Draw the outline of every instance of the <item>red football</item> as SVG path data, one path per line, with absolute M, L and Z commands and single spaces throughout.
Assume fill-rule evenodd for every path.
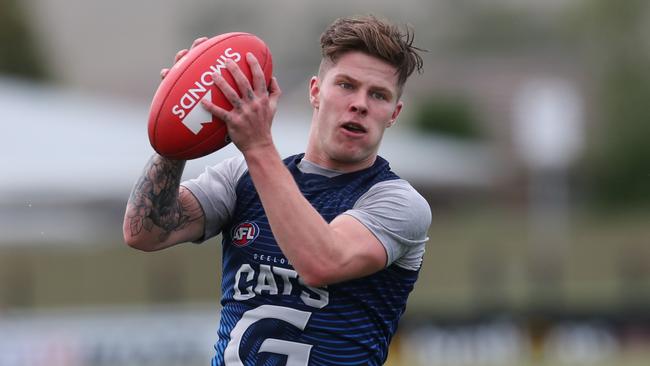
M 251 71 L 245 56 L 247 52 L 253 53 L 262 67 L 268 88 L 272 75 L 272 56 L 266 44 L 256 36 L 246 33 L 227 33 L 209 39 L 192 49 L 174 65 L 159 86 L 154 96 L 150 111 L 148 125 L 149 139 L 154 150 L 163 156 L 173 159 L 192 159 L 207 155 L 225 146 L 230 142 L 225 124 L 205 110 L 199 103 L 201 99 L 208 98 L 216 105 L 227 110 L 233 108 L 219 89 L 214 84 L 212 77 L 213 72 L 220 73 L 231 86 L 238 90 L 233 78 L 227 70 L 225 61 L 229 58 L 236 62 L 248 79 L 252 80 Z

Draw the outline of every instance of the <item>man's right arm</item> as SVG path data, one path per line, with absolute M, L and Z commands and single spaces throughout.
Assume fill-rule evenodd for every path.
M 197 240 L 203 235 L 205 224 L 205 215 L 199 202 L 187 188 L 180 186 L 180 182 L 185 163 L 185 161 L 171 160 L 155 154 L 148 162 L 141 176 L 135 185 L 127 204 L 123 225 L 123 233 L 125 242 L 130 246 L 145 251 L 154 251 L 166 248 L 183 242 Z

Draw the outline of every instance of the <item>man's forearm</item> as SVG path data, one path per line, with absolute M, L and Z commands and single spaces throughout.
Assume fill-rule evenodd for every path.
M 262 152 L 256 152 L 246 155 L 249 171 L 258 192 L 274 235 L 279 246 L 301 276 L 306 281 L 311 277 L 313 270 L 321 265 L 323 258 L 327 258 L 334 263 L 340 253 L 335 234 L 325 220 L 301 194 L 290 173 L 284 165 L 276 150 L 272 148 Z
M 184 167 L 185 161 L 170 160 L 155 154 L 146 165 L 142 175 L 135 185 L 128 202 L 125 218 L 124 236 L 136 240 L 145 238 L 151 238 L 159 242 L 165 241 L 173 231 L 181 229 L 198 216 L 182 205 L 179 199 L 179 191 L 180 181 Z

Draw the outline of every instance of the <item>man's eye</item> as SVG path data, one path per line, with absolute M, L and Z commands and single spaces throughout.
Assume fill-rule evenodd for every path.
M 352 87 L 353 86 L 349 83 L 345 82 L 341 82 L 338 84 L 341 88 L 346 89 L 351 89 Z
M 386 100 L 386 96 L 382 93 L 378 92 L 372 92 L 371 94 L 372 98 L 380 100 Z

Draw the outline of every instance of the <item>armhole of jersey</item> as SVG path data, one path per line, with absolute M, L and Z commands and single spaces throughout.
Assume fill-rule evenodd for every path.
M 373 186 L 359 198 L 353 207 L 351 212 L 344 213 L 353 217 L 362 223 L 379 241 L 387 252 L 387 260 L 386 267 L 394 264 L 406 270 L 419 270 L 425 250 L 425 244 L 428 239 L 425 234 L 424 240 L 410 240 L 407 244 L 399 234 L 389 231 L 384 225 L 380 225 L 379 222 L 372 222 L 361 210 L 354 212 L 360 202 L 374 194 L 385 185 L 398 185 L 407 189 L 419 195 L 409 183 L 402 179 L 397 179 L 379 182 Z
M 236 203 L 236 188 L 241 178 L 247 171 L 247 167 L 243 157 L 232 157 L 221 162 L 213 166 L 206 167 L 206 171 L 196 178 L 183 182 L 182 185 L 190 191 L 196 198 L 204 213 L 206 219 L 204 231 L 201 237 L 192 243 L 200 244 L 217 235 L 229 220 L 225 219 L 221 222 L 221 227 L 217 230 L 213 228 L 212 224 L 216 219 L 217 214 L 214 207 L 213 201 L 210 200 L 209 193 L 204 189 L 209 188 L 209 184 L 198 184 L 199 179 L 203 178 L 203 174 L 209 174 L 208 171 L 216 168 L 223 163 L 221 171 L 226 171 L 225 177 L 230 176 L 222 181 L 228 182 L 229 180 L 232 185 L 229 189 L 233 195 L 230 209 L 231 211 L 224 216 L 230 217 Z

